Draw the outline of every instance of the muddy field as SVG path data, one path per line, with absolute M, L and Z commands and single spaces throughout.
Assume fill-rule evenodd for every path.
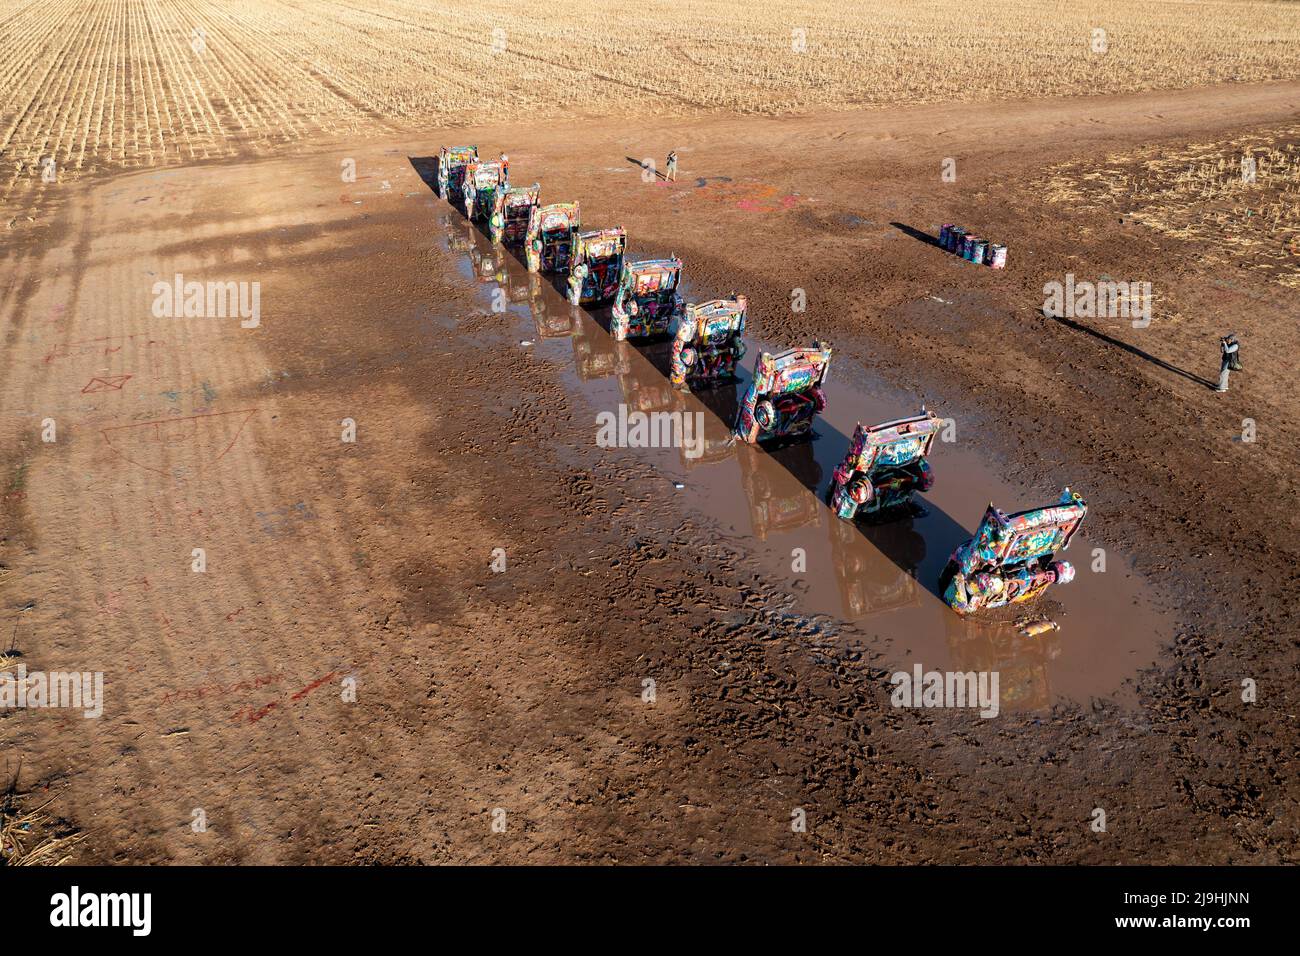
M 911 107 L 799 117 L 560 121 L 301 142 L 281 155 L 94 176 L 47 191 L 7 231 L 0 297 L 5 332 L 2 584 L 12 651 L 30 668 L 104 671 L 103 717 L 34 710 L 0 715 L 6 768 L 24 805 L 46 804 L 52 832 L 80 835 L 69 851 L 80 862 L 1295 862 L 1297 829 L 1296 400 L 1294 260 L 1261 271 L 1206 263 L 1198 244 L 1145 222 L 1119 198 L 1044 202 L 1068 163 L 1079 187 L 1102 158 L 1264 134 L 1295 118 L 1300 85 L 1271 84 L 1033 102 Z M 574 310 L 431 191 L 430 158 L 450 139 L 509 153 L 514 183 L 541 182 L 545 201 L 580 199 L 586 224 L 626 226 L 635 255 L 681 255 L 691 300 L 743 290 L 751 297 L 751 353 L 826 338 L 835 346 L 828 408 L 815 442 L 774 452 L 725 445 L 734 392 L 684 398 L 666 388 L 663 347 L 613 342 L 606 311 Z M 934 594 L 937 571 L 991 499 L 1007 510 L 1051 502 L 1066 484 L 1088 498 L 1090 517 L 1068 555 L 1080 573 L 1040 608 L 1062 625 L 1050 638 L 1026 642 L 1005 624 L 960 624 Z M 837 521 L 823 496 L 855 422 L 915 411 L 921 402 L 956 423 L 956 441 L 935 446 L 936 487 L 914 520 L 862 529 Z M 1157 306 L 1150 327 L 1044 318 L 1042 285 L 1067 274 L 1151 281 Z M 1001 671 L 1001 714 L 891 708 L 890 673 L 913 666 Z M 621 404 L 704 413 L 708 452 L 597 447 L 596 416 Z M 258 320 L 158 316 L 155 283 L 174 278 L 260 283 Z M 973 225 L 1011 245 L 1006 272 L 976 268 L 934 246 L 942 222 Z M 1247 370 L 1216 395 L 1217 336 L 1240 333 Z M 641 159 L 680 152 L 678 182 L 642 176 Z

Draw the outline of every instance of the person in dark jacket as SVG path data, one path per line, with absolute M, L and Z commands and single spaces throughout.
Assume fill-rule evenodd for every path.
M 1239 355 L 1239 344 L 1235 334 L 1230 334 L 1220 339 L 1221 355 L 1221 363 L 1219 380 L 1216 392 L 1227 392 L 1230 372 L 1242 370 Z

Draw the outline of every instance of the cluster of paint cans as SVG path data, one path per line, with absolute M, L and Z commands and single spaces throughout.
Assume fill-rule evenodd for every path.
M 979 237 L 960 227 L 950 224 L 944 224 L 941 229 L 939 240 L 941 247 L 969 261 L 999 269 L 1006 268 L 1007 247 Z

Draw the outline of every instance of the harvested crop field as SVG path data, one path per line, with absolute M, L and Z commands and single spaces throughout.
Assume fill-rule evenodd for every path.
M 0 594 L 3 671 L 101 674 L 103 711 L 0 709 L 0 831 L 14 861 L 129 864 L 464 863 L 1296 863 L 1300 839 L 1298 535 L 1300 410 L 1294 393 L 1296 118 L 1300 103 L 1300 6 L 1276 3 L 1003 3 L 974 15 L 953 0 L 850 7 L 825 3 L 562 4 L 522 17 L 513 3 L 119 2 L 0 3 L 0 128 L 7 195 L 0 277 Z M 438 148 L 456 143 L 508 156 L 514 184 L 541 183 L 543 202 L 580 201 L 585 227 L 624 225 L 633 257 L 681 256 L 687 301 L 748 295 L 743 386 L 760 354 L 825 338 L 835 351 L 815 440 L 766 449 L 729 440 L 742 388 L 685 394 L 668 387 L 671 342 L 615 341 L 609 309 L 570 306 L 562 276 L 539 275 L 436 192 Z M 1008 511 L 1054 503 L 1065 486 L 1087 498 L 1088 517 L 1068 554 L 1078 574 L 1020 614 L 959 619 L 936 582 L 991 500 Z M 830 508 L 831 482 L 857 424 L 914 414 L 923 403 L 954 429 L 932 452 L 935 485 L 903 520 L 851 524 Z M 1002 675 L 998 712 L 896 706 L 891 678 L 913 666 Z M 1049 314 L 1044 290 L 1065 278 L 1150 283 L 1151 321 Z M 702 450 L 600 442 L 599 416 L 626 408 L 700 415 Z M 977 266 L 939 247 L 941 227 L 954 222 L 1008 244 L 1005 270 Z M 1246 368 L 1218 395 L 1219 335 L 1240 334 Z M 654 165 L 671 149 L 681 156 L 675 182 Z M 191 313 L 186 282 L 207 288 Z
M 413 129 L 473 121 L 573 115 L 659 115 L 711 111 L 775 114 L 798 110 L 1132 91 L 1292 78 L 1300 72 L 1300 27 L 1292 4 L 1260 2 L 1052 3 L 1050 17 L 1037 0 L 1014 0 L 981 6 L 977 17 L 962 0 L 847 5 L 823 0 L 786 0 L 774 11 L 740 0 L 552 3 L 523 17 L 515 0 L 466 3 L 369 0 L 363 4 L 257 0 L 0 0 L 0 189 L 40 177 L 43 163 L 53 159 L 62 175 L 264 153 L 306 139 L 396 128 Z
M 1052 202 L 1127 216 L 1160 233 L 1196 244 L 1206 261 L 1225 268 L 1243 267 L 1292 288 L 1300 289 L 1300 126 L 1293 124 L 1276 128 L 1252 129 L 1227 141 L 1198 143 L 1172 150 L 1164 146 L 1146 146 L 1134 152 L 1074 162 L 1051 170 L 1043 185 Z

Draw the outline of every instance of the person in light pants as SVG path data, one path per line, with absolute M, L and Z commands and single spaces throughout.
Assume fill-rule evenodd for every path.
M 675 182 L 677 171 L 677 154 L 675 150 L 669 153 L 667 157 L 667 165 L 665 179 L 670 182 Z
M 1221 353 L 1221 364 L 1217 392 L 1227 392 L 1230 372 L 1241 368 L 1238 356 L 1239 344 L 1234 333 L 1220 339 Z

